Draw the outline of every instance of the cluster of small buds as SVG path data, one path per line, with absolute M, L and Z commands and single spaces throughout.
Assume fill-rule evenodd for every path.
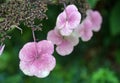
M 73 51 L 74 46 L 75 46 L 78 44 L 79 40 L 80 37 L 83 41 L 87 41 L 91 39 L 93 35 L 93 31 L 98 32 L 100 29 L 102 21 L 102 18 L 99 12 L 98 11 L 94 11 L 90 9 L 89 8 L 86 12 L 86 16 L 82 22 L 81 21 L 81 13 L 79 13 L 77 7 L 74 5 L 68 5 L 64 10 L 63 12 L 58 15 L 55 29 L 48 32 L 48 34 L 47 39 L 51 41 L 56 45 L 57 45 L 56 50 L 58 53 L 59 54 L 63 56 L 68 55 Z
M 7 31 L 8 31 L 13 28 L 10 26 L 14 25 L 18 26 L 22 20 L 28 27 L 36 28 L 34 29 L 37 30 L 41 30 L 41 28 L 42 24 L 40 23 L 39 25 L 35 25 L 34 20 L 36 18 L 40 20 L 44 20 L 42 19 L 47 18 L 46 14 L 45 13 L 47 9 L 47 4 L 43 2 L 45 1 L 36 0 L 12 0 L 8 1 L 4 3 L 0 4 L 0 19 L 2 18 L 2 20 L 0 20 L 0 33 L 1 33 L 0 38 L 1 42 L 4 42 L 1 40 L 5 39 L 5 37 L 7 34 L 6 35 Z
M 74 2 L 78 7 L 79 12 L 80 11 L 82 18 L 81 17 L 82 21 L 86 16 L 86 12 L 90 7 L 87 1 L 88 0 L 74 0 Z

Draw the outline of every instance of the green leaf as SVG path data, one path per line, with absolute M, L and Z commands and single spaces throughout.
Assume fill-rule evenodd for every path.
M 21 79 L 22 79 L 20 75 L 18 74 L 7 78 L 4 82 L 5 83 L 20 83 Z
M 0 70 L 3 70 L 7 68 L 10 60 L 10 57 L 8 52 L 3 52 L 3 53 L 0 57 Z
M 99 0 L 88 0 L 88 2 L 93 9 Z
M 120 8 L 119 10 L 120 6 L 119 3 L 120 5 L 120 1 L 118 1 L 112 10 L 110 17 L 110 27 L 111 35 L 114 36 L 119 35 L 120 33 Z
M 110 83 L 119 83 L 119 81 L 115 75 L 113 71 L 111 71 L 108 69 L 104 68 L 100 68 L 99 70 L 93 73 L 91 81 L 93 81 L 90 83 L 107 83 L 105 82 Z
M 117 63 L 120 64 L 120 49 L 119 49 L 115 51 L 115 58 Z

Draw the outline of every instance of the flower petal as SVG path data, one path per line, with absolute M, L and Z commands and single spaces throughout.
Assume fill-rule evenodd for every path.
M 75 5 L 71 4 L 72 5 L 68 5 L 65 9 L 65 12 L 66 10 L 69 15 L 71 12 L 78 11 L 77 7 Z
M 63 12 L 59 14 L 57 18 L 56 25 L 56 26 L 58 29 L 62 29 L 64 26 L 66 22 L 66 14 L 67 13 Z
M 86 31 L 81 37 L 82 41 L 89 41 L 93 35 L 93 32 L 91 31 Z
M 32 76 L 34 76 L 32 75 L 35 73 L 31 72 L 30 68 L 32 64 L 32 62 L 26 61 L 20 61 L 20 62 L 19 66 L 22 71 L 25 75 Z
M 47 71 L 43 70 L 44 71 L 40 70 L 38 71 L 40 72 L 35 73 L 35 76 L 39 78 L 44 78 L 48 76 L 50 72 L 51 71 Z
M 52 41 L 52 43 L 57 45 L 61 43 L 62 41 L 62 36 L 57 34 L 58 33 L 54 31 L 56 30 L 52 30 L 48 32 L 47 39 L 48 40 Z
M 19 56 L 20 60 L 26 61 L 30 61 L 34 60 L 34 56 L 36 53 L 35 43 L 36 44 L 38 43 L 34 42 L 30 42 L 26 44 L 25 44 L 21 50 L 20 49 Z M 40 48 L 39 50 L 41 51 Z
M 92 24 L 90 20 L 89 19 L 85 19 L 79 26 L 77 30 L 79 31 L 77 31 L 79 35 L 83 41 L 87 41 L 90 40 L 93 35 L 92 28 Z
M 102 22 L 102 17 L 98 11 L 87 10 L 87 14 L 89 18 L 90 18 L 93 25 L 92 29 L 94 30 L 92 31 L 98 32 L 100 30 Z
M 4 45 L 1 45 L 0 48 L 0 54 L 1 56 L 3 52 L 5 47 L 5 43 Z
M 74 31 L 70 36 L 66 36 L 65 39 L 71 43 L 71 45 L 76 46 L 79 42 L 79 37 Z
M 69 36 L 71 34 L 73 30 L 71 29 L 69 29 L 69 27 L 68 22 L 67 22 L 64 28 L 60 30 L 60 34 L 63 36 Z
M 81 14 L 77 11 L 75 12 L 73 12 L 68 15 L 68 22 L 70 26 L 69 28 L 72 29 L 78 28 L 77 27 L 79 24 L 81 20 Z
M 72 52 L 74 47 L 73 48 L 73 44 L 72 46 L 71 43 L 65 40 L 59 45 L 58 45 L 56 49 L 57 53 L 63 56 L 68 55 Z
M 31 73 L 34 69 L 34 75 L 36 75 L 38 77 L 43 77 L 41 78 L 48 76 L 49 72 L 54 69 L 54 68 L 56 64 L 56 62 L 55 58 L 51 55 L 47 54 L 43 54 L 42 56 L 41 54 L 41 57 L 34 61 L 34 62 L 31 66 L 31 70 L 32 68 Z
M 45 53 L 50 54 L 52 54 L 54 51 L 54 46 L 52 42 L 47 40 L 43 40 L 39 42 L 38 41 L 37 48 L 42 50 L 38 53 L 41 54 L 47 54 Z

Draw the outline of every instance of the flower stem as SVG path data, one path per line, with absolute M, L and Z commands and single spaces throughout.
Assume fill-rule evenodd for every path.
M 34 32 L 34 28 L 32 28 L 32 33 L 34 42 L 36 42 L 35 33 Z
M 34 28 L 32 28 L 32 32 L 33 38 L 35 44 L 36 54 L 35 53 L 37 59 L 39 56 L 38 57 L 39 53 L 38 55 L 38 49 L 36 43 L 37 45 L 36 40 L 35 34 L 34 30 L 35 32 Z
M 66 22 L 68 19 L 68 14 L 66 9 L 66 5 L 65 2 L 63 2 L 64 8 L 66 15 Z

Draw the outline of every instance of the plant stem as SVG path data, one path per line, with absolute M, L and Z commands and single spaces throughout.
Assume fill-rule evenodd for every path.
M 34 42 L 36 42 L 35 33 L 34 34 L 34 29 L 32 29 L 32 33 Z

